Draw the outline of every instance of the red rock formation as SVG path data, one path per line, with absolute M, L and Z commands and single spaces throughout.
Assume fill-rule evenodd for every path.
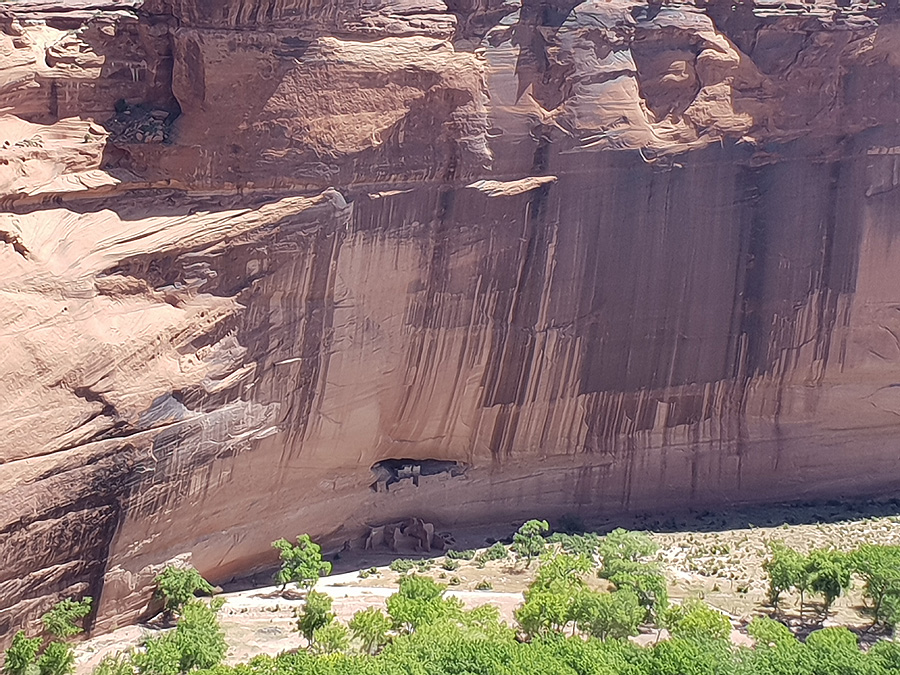
M 147 608 L 153 575 L 167 560 L 184 555 L 214 582 L 269 564 L 273 539 L 307 531 L 336 547 L 379 523 L 418 515 L 442 526 L 573 512 L 596 513 L 884 492 L 900 485 L 900 278 L 897 274 L 900 26 L 894 6 L 781 2 L 682 4 L 576 0 L 145 0 L 25 0 L 0 7 L 0 635 L 35 618 L 58 597 L 89 593 L 99 598 L 96 630 L 131 621 Z M 397 477 L 376 462 L 401 459 L 455 461 L 466 470 Z

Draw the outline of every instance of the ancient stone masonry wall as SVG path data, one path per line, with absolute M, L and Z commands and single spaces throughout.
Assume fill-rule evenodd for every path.
M 417 517 L 440 528 L 573 512 L 589 514 L 880 493 L 900 486 L 900 248 L 894 239 L 900 228 L 900 20 L 894 5 L 765 2 L 651 3 L 622 0 L 118 0 L 24 0 L 0 6 L 0 642 L 61 597 L 91 593 L 97 600 L 95 631 L 132 621 L 147 610 L 153 576 L 168 560 L 188 559 L 215 583 L 272 564 L 271 540 L 307 531 L 330 546 L 361 545 L 372 527 Z M 457 468 L 378 488 L 386 466 Z

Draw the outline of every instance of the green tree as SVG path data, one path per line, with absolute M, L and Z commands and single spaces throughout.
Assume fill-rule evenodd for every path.
M 608 593 L 599 593 L 588 590 L 582 591 L 575 600 L 574 619 L 579 629 L 586 634 L 603 640 L 625 638 L 637 634 L 638 628 L 647 615 L 638 598 L 631 590 L 626 589 Z
M 644 532 L 629 531 L 621 528 L 617 528 L 604 537 L 599 543 L 597 548 L 601 561 L 601 576 L 608 579 L 621 571 L 632 571 L 634 564 L 645 562 L 657 552 L 658 548 L 651 538 Z
M 28 638 L 23 630 L 19 630 L 14 636 L 9 647 L 5 652 L 4 672 L 8 675 L 36 675 L 39 671 L 37 665 L 37 657 L 42 642 L 40 638 Z
M 667 583 L 659 564 L 650 559 L 657 551 L 657 546 L 646 533 L 629 531 L 618 528 L 602 539 L 598 546 L 598 554 L 602 563 L 597 576 L 607 579 L 619 590 L 630 590 L 637 596 L 648 617 L 658 617 L 668 604 Z
M 74 671 L 74 662 L 75 660 L 73 648 L 68 643 L 54 641 L 48 644 L 41 655 L 37 660 L 37 664 L 41 675 L 68 675 Z
M 684 605 L 679 617 L 670 625 L 670 631 L 673 636 L 692 640 L 710 640 L 727 641 L 731 633 L 732 627 L 728 618 L 718 611 L 699 601 L 693 601 Z
M 136 672 L 140 675 L 178 675 L 181 671 L 181 655 L 175 638 L 174 631 L 166 634 L 146 639 L 142 645 L 143 649 L 135 653 L 132 658 Z
M 575 605 L 578 595 L 566 584 L 561 580 L 553 580 L 547 587 L 533 589 L 527 592 L 525 602 L 515 610 L 515 618 L 524 634 L 531 638 L 562 632 L 567 624 L 575 619 Z
M 218 621 L 217 612 L 224 601 L 214 600 L 210 604 L 197 600 L 188 603 L 183 607 L 182 614 L 174 631 L 175 641 L 179 654 L 180 669 L 183 673 L 195 669 L 204 669 L 211 668 L 221 663 L 227 651 L 224 633 Z
M 307 595 L 305 603 L 301 610 L 295 610 L 295 615 L 297 619 L 297 629 L 307 641 L 308 645 L 313 645 L 316 630 L 330 623 L 334 618 L 332 611 L 332 599 L 329 595 L 315 591 L 310 591 Z
M 191 601 L 197 593 L 212 594 L 214 590 L 211 584 L 205 580 L 199 572 L 192 567 L 180 567 L 169 565 L 155 578 L 156 588 L 156 596 L 163 599 L 165 612 L 170 617 L 177 613 Z
M 347 627 L 333 620 L 332 621 L 316 629 L 313 635 L 312 648 L 315 653 L 322 654 L 332 654 L 346 651 L 349 647 L 350 637 Z
M 390 596 L 386 601 L 387 609 L 395 627 L 411 633 L 420 627 L 448 617 L 459 616 L 462 611 L 461 603 L 455 599 L 443 597 L 446 587 L 426 577 L 411 575 L 400 580 L 398 592 Z
M 80 621 L 90 613 L 92 605 L 92 598 L 86 597 L 78 601 L 70 599 L 65 599 L 58 603 L 50 610 L 42 616 L 42 622 L 47 632 L 58 638 L 64 639 L 75 635 L 84 629 L 75 623 Z
M 876 667 L 880 667 L 885 673 L 900 673 L 900 642 L 895 640 L 891 641 L 882 640 L 874 644 L 870 649 L 868 653 L 868 657 Z
M 513 538 L 512 549 L 520 559 L 525 559 L 527 568 L 531 564 L 532 560 L 543 552 L 546 546 L 546 542 L 542 533 L 549 531 L 549 525 L 546 520 L 532 520 L 526 522 L 518 529 Z
M 522 631 L 530 638 L 563 631 L 568 624 L 576 619 L 576 604 L 579 596 L 587 590 L 583 578 L 584 574 L 590 569 L 590 561 L 585 557 L 559 553 L 548 559 L 544 559 L 533 581 L 524 594 L 525 601 L 515 612 L 515 617 Z
M 349 623 L 349 628 L 353 635 L 361 644 L 364 652 L 371 655 L 376 653 L 389 642 L 388 632 L 392 625 L 391 620 L 379 609 L 372 606 L 355 613 Z
M 757 617 L 752 620 L 747 629 L 756 644 L 754 649 L 742 652 L 748 673 L 755 675 L 811 675 L 812 665 L 808 651 L 786 626 L 768 617 Z
M 769 580 L 768 593 L 768 599 L 773 608 L 777 612 L 781 594 L 789 591 L 793 588 L 799 589 L 803 584 L 807 562 L 804 555 L 786 545 L 782 542 L 776 541 L 769 544 L 769 557 L 763 564 L 763 568 L 766 572 Z
M 880 623 L 894 624 L 896 620 L 891 621 L 892 608 L 900 605 L 900 546 L 882 546 L 865 544 L 852 555 L 853 568 L 864 581 L 864 594 L 870 605 L 869 609 L 873 618 L 873 625 Z M 900 619 L 899 613 L 896 619 Z
M 289 583 L 295 583 L 302 589 L 308 591 L 312 589 L 319 577 L 329 574 L 332 568 L 331 563 L 323 560 L 320 546 L 312 541 L 308 534 L 298 535 L 296 546 L 282 538 L 272 543 L 273 548 L 278 549 L 281 562 L 281 567 L 275 576 L 276 582 L 280 584 L 283 590 Z
M 807 562 L 807 571 L 809 582 L 809 589 L 822 595 L 824 600 L 824 612 L 826 617 L 835 599 L 844 593 L 850 587 L 851 575 L 851 567 L 848 557 L 842 552 L 830 550 L 816 550 L 811 553 Z
M 846 627 L 830 627 L 812 632 L 807 638 L 805 643 L 808 650 L 813 667 L 813 675 L 869 675 L 872 671 L 867 668 L 865 654 L 859 650 L 856 637 Z

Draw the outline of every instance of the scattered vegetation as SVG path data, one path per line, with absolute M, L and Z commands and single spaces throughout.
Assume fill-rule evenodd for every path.
M 83 627 L 77 624 L 90 614 L 92 606 L 92 598 L 86 597 L 81 600 L 65 599 L 55 605 L 42 616 L 42 623 L 46 632 L 55 639 L 46 641 L 39 637 L 29 638 L 23 630 L 16 632 L 9 647 L 6 651 L 3 672 L 9 675 L 70 675 L 74 670 L 75 658 L 73 648 L 66 640 L 82 632 Z
M 545 538 L 548 527 L 544 521 L 529 521 L 519 529 L 511 547 L 518 561 L 540 562 L 511 625 L 503 622 L 496 607 L 485 605 L 469 611 L 437 581 L 421 574 L 431 565 L 400 559 L 390 566 L 401 575 L 397 592 L 387 598 L 387 611 L 372 607 L 357 612 L 346 625 L 334 617 L 331 596 L 311 590 L 324 568 L 319 547 L 304 537 L 284 548 L 282 585 L 297 583 L 307 590 L 304 605 L 295 612 L 296 627 L 307 648 L 274 656 L 260 656 L 234 667 L 222 666 L 227 647 L 217 617 L 220 601 L 205 602 L 193 595 L 209 586 L 202 580 L 175 584 L 165 572 L 159 578 L 160 594 L 178 617 L 175 629 L 147 640 L 135 650 L 102 660 L 94 675 L 482 675 L 887 675 L 900 672 L 900 642 L 869 637 L 861 649 L 856 634 L 843 627 L 815 628 L 851 586 L 861 590 L 873 626 L 886 633 L 900 621 L 900 546 L 865 544 L 850 552 L 824 547 L 805 552 L 778 541 L 769 542 L 764 566 L 772 617 L 757 617 L 744 627 L 701 600 L 669 601 L 660 551 L 648 533 L 616 530 L 607 535 L 558 533 Z M 20 630 L 7 651 L 4 668 L 6 675 L 72 675 L 72 648 L 64 642 L 30 638 Z M 91 607 L 89 600 L 62 602 L 44 616 L 45 631 L 59 640 L 73 636 Z M 478 564 L 508 559 L 509 548 L 498 543 L 478 554 L 448 552 L 440 566 L 447 571 L 459 570 L 462 559 Z M 704 545 L 710 557 L 735 555 L 730 544 Z M 783 612 L 793 596 L 800 599 L 801 625 Z M 731 641 L 735 627 L 746 631 L 756 644 L 747 647 Z M 657 635 L 644 647 L 628 639 L 643 632 Z M 481 579 L 475 589 L 492 589 L 490 579 Z M 461 578 L 452 576 L 447 583 L 458 586 Z M 805 640 L 777 618 L 788 621 Z M 804 614 L 818 623 L 803 624 Z M 816 598 L 818 613 L 810 613 Z

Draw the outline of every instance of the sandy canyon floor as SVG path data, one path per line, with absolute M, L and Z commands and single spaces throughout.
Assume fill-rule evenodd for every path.
M 626 522 L 586 522 L 587 529 L 604 532 L 618 526 L 649 531 L 659 546 L 658 560 L 665 566 L 671 597 L 677 600 L 698 597 L 729 615 L 736 628 L 732 638 L 739 643 L 748 639 L 740 630 L 753 616 L 771 613 L 766 604 L 766 580 L 762 565 L 766 558 L 767 543 L 778 540 L 804 551 L 827 546 L 849 551 L 863 543 L 900 544 L 900 500 L 845 504 L 834 502 L 664 516 L 638 516 Z M 334 597 L 334 612 L 345 623 L 356 611 L 371 606 L 384 606 L 385 598 L 395 591 L 401 574 L 390 569 L 390 562 L 398 557 L 418 559 L 416 571 L 448 585 L 448 594 L 458 597 L 469 607 L 490 603 L 497 606 L 505 619 L 512 622 L 514 609 L 522 602 L 522 592 L 534 577 L 537 563 L 527 568 L 510 560 L 481 563 L 461 560 L 457 569 L 443 569 L 447 559 L 442 555 L 421 556 L 387 551 L 350 551 L 335 561 L 335 574 L 321 579 L 316 588 Z M 289 591 L 284 594 L 266 581 L 266 574 L 224 587 L 225 604 L 219 615 L 230 647 L 226 663 L 238 663 L 259 654 L 275 654 L 300 647 L 303 641 L 294 629 L 293 609 L 303 606 L 302 596 Z M 145 637 L 162 630 L 151 622 L 129 627 L 82 642 L 77 649 L 78 675 L 87 675 L 104 656 L 133 647 Z M 877 637 L 866 631 L 869 622 L 864 612 L 858 581 L 849 594 L 837 600 L 829 617 L 823 621 L 807 608 L 805 630 L 827 625 L 846 625 L 868 640 Z M 499 528 L 457 534 L 457 549 L 485 548 L 497 537 L 511 535 L 514 525 L 507 532 Z M 784 603 L 783 618 L 801 631 L 795 597 Z M 658 639 L 655 632 L 637 637 L 639 642 Z M 606 581 L 594 578 L 587 582 L 599 588 L 605 587 Z

